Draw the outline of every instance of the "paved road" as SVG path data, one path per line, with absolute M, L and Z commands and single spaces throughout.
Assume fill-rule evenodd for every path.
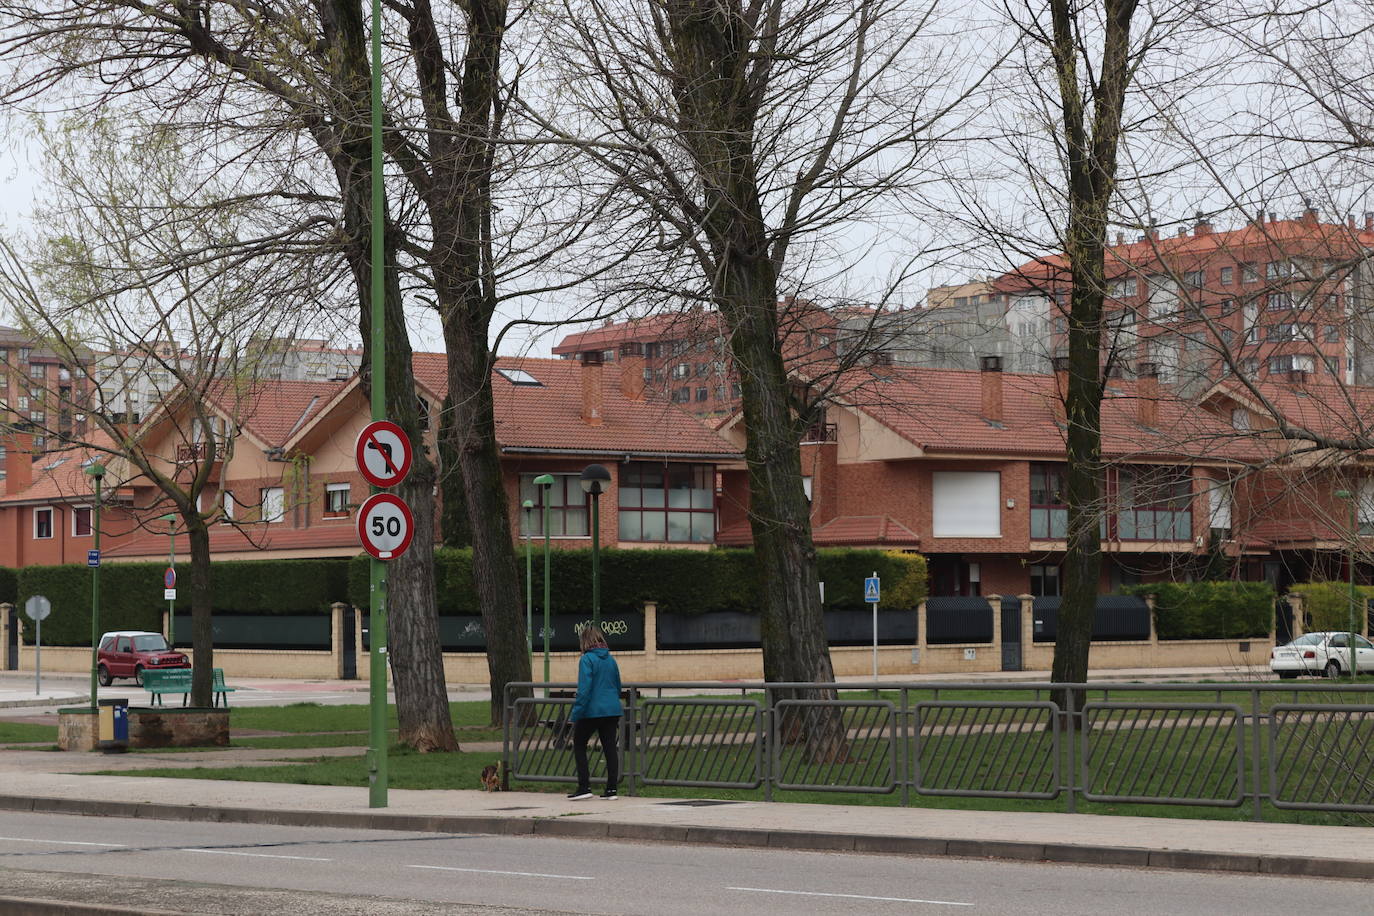
M 1324 912 L 1369 912 L 1370 890 L 1364 882 L 944 859 L 516 837 L 170 822 L 9 812 L 0 831 L 0 895 L 55 896 L 81 892 L 92 902 L 121 901 L 136 911 L 247 913 L 379 913 L 492 912 L 608 914 L 819 914 L 941 914 L 978 913 L 1062 916 L 1111 912 L 1124 916 L 1186 913 L 1293 916 L 1320 898 Z M 124 881 L 137 881 L 132 897 Z

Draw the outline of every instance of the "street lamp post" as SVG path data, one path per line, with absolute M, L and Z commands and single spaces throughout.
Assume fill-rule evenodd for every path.
M 168 513 L 161 518 L 169 524 L 169 569 L 175 569 L 175 524 L 176 516 Z M 175 649 L 175 626 L 174 617 L 175 599 L 168 598 L 168 637 L 171 648 Z
M 600 628 L 599 559 L 599 499 L 612 478 L 609 472 L 603 465 L 593 464 L 583 469 L 580 475 L 580 484 L 583 491 L 591 497 L 592 509 L 592 598 L 593 625 Z
M 550 564 L 551 560 L 549 516 L 549 491 L 555 481 L 551 474 L 541 474 L 532 481 L 540 490 L 542 508 L 542 520 L 544 539 L 544 584 L 543 607 L 543 671 L 545 687 L 545 697 L 549 696 L 550 666 L 550 631 L 551 627 L 550 612 L 551 591 L 550 586 Z
M 526 570 L 527 653 L 532 655 L 533 649 L 532 619 L 532 588 L 531 519 L 534 502 L 526 498 L 522 503 L 522 508 L 524 512 L 524 531 Z
M 1355 639 L 1355 625 L 1357 598 L 1355 583 L 1355 565 L 1359 534 L 1357 510 L 1357 501 L 1353 492 L 1342 488 L 1333 494 L 1339 499 L 1347 501 L 1350 506 L 1350 520 L 1349 529 L 1351 540 L 1348 562 L 1348 589 L 1349 593 L 1348 622 L 1349 631 L 1347 635 L 1350 658 L 1350 676 L 1353 683 L 1357 676 L 1357 653 Z
M 85 473 L 94 479 L 93 538 L 93 546 L 97 559 L 96 565 L 92 569 L 92 609 L 91 620 L 92 642 L 90 691 L 90 704 L 92 713 L 96 713 L 98 706 L 98 656 L 100 632 L 99 621 L 99 610 L 100 602 L 99 593 L 100 571 L 99 558 L 101 527 L 102 482 L 106 467 L 97 462 L 85 467 Z

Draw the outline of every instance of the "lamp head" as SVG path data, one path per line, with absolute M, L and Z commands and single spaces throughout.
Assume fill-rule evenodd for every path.
M 1334 492 L 1334 496 L 1339 499 L 1346 500 L 1351 499 L 1353 494 L 1349 490 L 1343 489 L 1339 489 Z
M 105 468 L 103 464 L 97 463 L 93 463 L 85 468 L 84 473 L 93 478 L 98 482 L 102 479 L 105 473 Z
M 552 486 L 554 482 L 554 477 L 550 474 L 543 474 L 536 477 L 533 481 L 534 485 L 547 488 Z
M 603 466 L 599 464 L 592 464 L 583 469 L 580 475 L 580 484 L 583 492 L 597 497 L 604 492 L 611 479 L 610 472 Z
M 533 510 L 535 504 L 533 500 L 529 499 L 525 499 L 522 503 L 522 508 L 527 511 Z

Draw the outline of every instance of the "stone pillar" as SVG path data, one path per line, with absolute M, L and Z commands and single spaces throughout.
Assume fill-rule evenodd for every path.
M 355 648 L 355 667 L 360 680 L 370 680 L 371 668 L 370 660 L 364 649 L 363 636 L 363 628 L 364 613 L 363 609 L 355 607 L 354 612 L 355 626 L 352 636 Z M 387 668 L 389 672 L 389 664 Z
M 923 599 L 919 604 L 917 610 L 917 640 L 916 651 L 918 660 L 914 663 L 920 665 L 926 660 L 927 642 L 927 602 Z
M 1305 608 L 1305 603 L 1302 595 L 1298 593 L 1288 593 L 1286 599 L 1292 611 L 1293 624 L 1292 629 L 1292 636 L 1296 638 L 1304 634 L 1305 630 L 1304 622 Z
M 1023 669 L 1029 652 L 1035 647 L 1034 632 L 1034 596 L 1026 594 L 1016 596 L 1021 603 L 1021 615 L 1023 658 Z
M 345 602 L 333 602 L 331 606 L 330 642 L 331 650 L 331 661 L 335 678 L 344 678 L 343 658 L 345 641 L 352 634 L 345 634 L 343 628 L 344 612 L 349 608 Z M 358 657 L 355 653 L 355 670 L 358 662 Z
M 644 650 L 646 662 L 646 671 L 654 672 L 657 651 L 656 618 L 657 604 L 653 601 L 646 601 L 643 606 L 643 620 Z M 651 674 L 648 679 L 653 680 L 657 679 L 656 674 Z
M 14 605 L 9 603 L 0 603 L 0 670 L 9 670 L 9 651 L 11 627 L 17 625 Z
M 1149 612 L 1149 626 L 1150 664 L 1157 667 L 1160 662 L 1160 655 L 1155 616 L 1155 611 L 1157 598 L 1157 594 L 1148 594 L 1144 596 Z

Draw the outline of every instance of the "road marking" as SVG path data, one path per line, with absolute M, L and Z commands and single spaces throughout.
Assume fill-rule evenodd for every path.
M 727 887 L 728 890 L 789 895 L 807 896 L 893 902 L 907 902 L 921 904 L 958 906 L 975 906 L 970 902 L 962 902 L 939 900 L 848 894 L 798 891 L 744 887 Z
M 0 841 L 23 842 L 46 844 L 82 846 L 113 848 L 127 848 L 122 844 L 73 841 L 64 841 L 0 836 Z
M 251 857 L 307 861 L 328 862 L 334 861 L 328 858 L 306 857 L 298 856 L 263 854 L 201 848 L 184 848 L 178 851 L 186 852 Z
M 458 872 L 544 878 L 575 880 L 596 880 L 592 877 L 567 875 L 481 869 L 424 865 L 409 865 L 406 867 L 421 869 L 440 870 Z

